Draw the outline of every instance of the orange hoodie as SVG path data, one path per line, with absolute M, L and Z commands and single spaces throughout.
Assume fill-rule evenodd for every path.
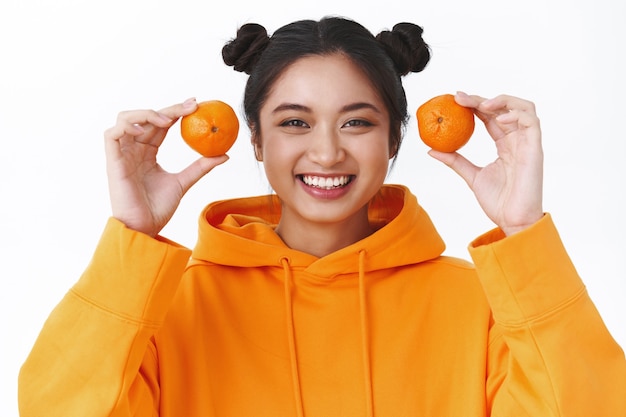
M 444 244 L 413 195 L 402 186 L 385 186 L 370 208 L 371 221 L 384 227 L 365 239 L 320 259 L 286 247 L 273 230 L 281 211 L 275 197 L 268 196 L 219 202 L 209 205 L 201 216 L 199 239 L 189 263 L 189 251 L 163 238 L 155 239 L 130 230 L 114 219 L 109 221 L 90 266 L 50 316 L 20 373 L 19 400 L 22 417 L 85 416 L 308 416 L 438 416 L 626 416 L 626 361 L 622 350 L 610 336 L 562 246 L 549 214 L 526 231 L 506 238 L 497 229 L 477 239 L 469 249 L 476 267 L 464 261 L 441 256 Z

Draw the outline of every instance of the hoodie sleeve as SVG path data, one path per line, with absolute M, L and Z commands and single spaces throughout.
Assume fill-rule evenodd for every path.
M 21 417 L 42 416 L 153 416 L 158 400 L 156 353 L 150 339 L 163 321 L 190 255 L 190 251 L 164 239 L 155 239 L 128 229 L 120 221 L 109 219 L 91 262 L 80 279 L 55 308 L 44 325 L 31 352 L 22 367 L 19 377 L 18 399 Z
M 490 346 L 487 391 L 492 416 L 617 416 L 626 413 L 626 361 L 622 350 L 610 335 L 567 254 L 549 214 L 528 229 L 506 238 L 500 230 L 494 230 L 476 239 L 469 249 L 494 316 L 495 322 Z

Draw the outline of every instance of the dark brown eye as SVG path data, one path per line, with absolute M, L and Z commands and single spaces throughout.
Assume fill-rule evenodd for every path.
M 281 123 L 280 126 L 287 127 L 308 127 L 308 126 L 304 121 L 297 119 L 290 119 Z
M 343 127 L 368 127 L 373 125 L 372 123 L 366 120 L 358 119 L 354 119 L 345 123 Z

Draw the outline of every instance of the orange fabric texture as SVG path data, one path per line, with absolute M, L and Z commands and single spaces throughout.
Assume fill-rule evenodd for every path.
M 109 220 L 90 266 L 49 317 L 19 376 L 20 416 L 320 416 L 620 416 L 626 409 L 626 361 L 622 350 L 610 336 L 565 251 L 549 214 L 526 231 L 506 238 L 496 229 L 473 242 L 469 250 L 475 264 L 441 255 L 445 245 L 413 195 L 406 188 L 388 184 L 370 206 L 371 222 L 381 226 L 372 236 L 320 259 L 288 248 L 273 231 L 281 209 L 275 197 L 266 196 L 211 203 L 201 216 L 198 243 L 192 252 L 164 239 L 153 239 L 130 230 L 114 219 Z

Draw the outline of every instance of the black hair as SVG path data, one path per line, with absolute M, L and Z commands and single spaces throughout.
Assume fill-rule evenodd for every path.
M 235 70 L 249 74 L 245 90 L 243 103 L 245 119 L 252 132 L 253 140 L 258 140 L 260 129 L 259 113 L 275 81 L 289 65 L 302 57 L 340 53 L 352 60 L 367 76 L 385 104 L 390 118 L 390 153 L 395 156 L 401 143 L 408 116 L 406 95 L 400 78 L 411 72 L 420 72 L 425 68 L 430 58 L 430 47 L 423 41 L 421 27 L 411 23 L 397 23 L 391 31 L 385 30 L 375 36 L 359 23 L 342 17 L 326 17 L 318 21 L 303 20 L 290 23 L 276 30 L 270 38 L 265 28 L 257 23 L 246 23 L 238 29 L 236 36 L 224 45 L 222 52 L 224 62 Z

